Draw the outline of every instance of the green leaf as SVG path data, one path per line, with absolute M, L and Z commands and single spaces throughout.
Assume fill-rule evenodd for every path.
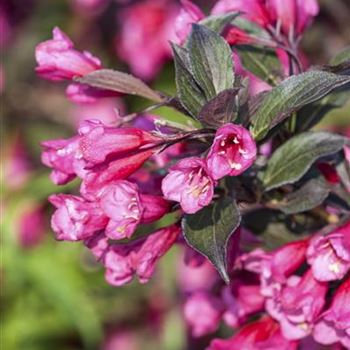
M 270 49 L 259 47 L 255 47 L 242 45 L 236 47 L 243 66 L 246 69 L 262 79 L 271 85 L 277 85 L 277 77 L 281 75 L 281 67 L 280 62 L 277 57 L 274 51 Z
M 101 69 L 92 72 L 82 77 L 75 79 L 80 83 L 88 85 L 96 88 L 108 90 L 127 94 L 136 95 L 146 98 L 159 103 L 164 101 L 164 98 L 157 92 L 153 90 L 149 87 L 141 80 L 129 74 L 122 72 L 114 70 L 108 69 Z
M 270 34 L 264 29 L 260 26 L 255 23 L 244 18 L 240 16 L 238 16 L 230 23 L 233 25 L 244 31 L 246 33 L 253 37 L 259 38 L 260 39 L 269 41 L 271 38 Z
M 323 203 L 323 202 L 327 197 L 330 191 L 329 187 L 326 181 L 322 177 L 318 177 L 320 178 L 311 179 L 300 188 L 298 190 L 287 195 L 282 202 L 277 205 L 277 208 L 286 214 L 294 214 L 310 210 L 314 208 Z
M 302 107 L 298 113 L 297 120 L 296 131 L 303 131 L 307 130 L 311 128 L 321 121 L 328 113 L 334 109 L 343 107 L 349 99 L 349 89 L 346 85 L 342 87 L 337 89 L 333 92 L 328 95 L 321 100 L 311 104 Z
M 206 104 L 201 110 L 198 116 L 198 119 L 205 124 L 212 127 L 218 127 L 226 123 L 234 121 L 234 120 L 237 115 L 237 111 L 236 98 L 238 93 L 238 89 L 227 89 L 220 93 Z
M 189 59 L 187 50 L 175 44 L 172 44 L 173 54 L 174 52 L 175 72 L 175 78 L 176 82 L 177 94 L 183 107 L 194 117 L 196 117 L 201 109 L 205 104 L 206 100 L 203 92 L 195 80 L 191 71 Z
M 207 17 L 200 21 L 199 22 L 200 25 L 203 25 L 215 32 L 220 33 L 221 33 L 226 26 L 231 23 L 234 19 L 240 15 L 240 13 L 238 12 L 231 12 L 233 13 L 229 13 L 217 15 L 212 15 Z
M 229 238 L 239 225 L 241 219 L 238 207 L 233 199 L 228 197 L 218 201 L 196 213 L 191 215 L 185 215 L 182 224 L 184 236 L 188 244 L 211 261 L 217 269 L 224 280 L 228 283 L 229 279 L 226 263 L 227 259 L 227 246 Z
M 346 139 L 342 136 L 326 132 L 306 132 L 293 137 L 275 151 L 269 161 L 263 177 L 263 184 L 267 191 L 283 185 L 293 183 L 297 181 L 308 171 L 311 166 L 317 159 L 334 153 L 342 149 L 346 142 Z
M 253 117 L 253 123 L 252 132 L 255 139 L 259 140 L 266 136 L 268 131 L 284 120 L 293 112 L 304 106 L 321 99 L 333 90 L 350 82 L 350 77 L 323 71 L 311 71 L 298 75 L 292 76 L 284 81 L 279 85 L 271 90 L 265 97 L 260 107 Z
M 350 60 L 350 47 L 347 47 L 342 51 L 335 55 L 330 62 L 330 64 L 334 66 L 334 65 L 338 65 Z
M 193 24 L 192 30 L 190 35 L 188 44 L 189 50 L 189 57 L 193 74 L 197 82 L 204 92 L 207 100 L 211 99 L 224 90 L 233 88 L 234 82 L 234 75 L 231 49 L 224 39 L 218 34 L 204 26 Z

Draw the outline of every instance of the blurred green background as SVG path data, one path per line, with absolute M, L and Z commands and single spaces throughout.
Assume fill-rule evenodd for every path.
M 179 292 L 176 285 L 176 264 L 180 257 L 179 249 L 175 248 L 162 259 L 156 276 L 146 286 L 135 282 L 122 288 L 111 287 L 104 281 L 103 268 L 96 264 L 86 249 L 80 244 L 56 242 L 49 227 L 49 219 L 52 209 L 46 201 L 48 195 L 55 192 L 73 191 L 76 183 L 64 188 L 53 185 L 48 178 L 49 171 L 40 164 L 40 141 L 47 139 L 66 137 L 73 135 L 78 107 L 66 100 L 64 92 L 65 84 L 56 84 L 41 80 L 34 73 L 35 64 L 34 53 L 36 44 L 51 37 L 51 30 L 56 25 L 69 34 L 78 48 L 90 51 L 102 59 L 106 67 L 128 70 L 126 66 L 118 61 L 113 46 L 113 39 L 118 28 L 115 18 L 118 5 L 112 0 L 100 15 L 87 16 L 74 10 L 69 0 L 32 1 L 12 1 L 13 21 L 9 43 L 2 48 L 2 69 L 3 89 L 1 99 L 2 133 L 1 138 L 2 160 L 1 183 L 2 194 L 1 203 L 1 268 L 2 350 L 65 350 L 90 349 L 117 350 L 152 349 L 175 350 L 188 348 L 186 330 L 182 323 Z M 350 44 L 350 8 L 348 0 L 322 0 L 321 11 L 314 25 L 306 34 L 303 47 L 312 64 L 326 63 L 334 54 Z M 173 68 L 169 62 L 161 75 L 152 84 L 159 89 L 168 92 L 174 91 Z M 335 111 L 325 119 L 325 125 L 349 125 L 350 113 L 348 104 L 343 108 Z M 124 102 L 127 112 L 140 111 L 144 106 L 143 102 L 134 98 L 126 98 Z M 169 117 L 169 110 L 157 111 Z

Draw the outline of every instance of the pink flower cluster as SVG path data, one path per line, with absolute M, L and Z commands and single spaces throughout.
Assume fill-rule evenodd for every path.
M 239 175 L 252 165 L 256 157 L 256 145 L 252 137 L 248 131 L 241 126 L 232 124 L 226 124 L 217 130 L 215 138 L 207 156 L 206 160 L 196 157 L 183 159 L 169 170 L 169 174 L 165 177 L 162 183 L 162 188 L 165 198 L 179 202 L 185 213 L 194 213 L 211 203 L 213 197 L 216 181 L 227 175 L 231 176 L 235 176 Z
M 336 346 L 340 344 L 346 348 L 350 348 L 350 263 L 350 220 L 342 226 L 325 236 L 317 234 L 310 238 L 289 243 L 276 250 L 269 252 L 257 249 L 247 253 L 240 254 L 236 260 L 235 269 L 232 274 L 230 285 L 224 287 L 220 280 L 215 278 L 215 271 L 211 270 L 211 266 L 204 264 L 198 267 L 182 268 L 181 272 L 191 275 L 198 273 L 202 278 L 191 290 L 185 289 L 184 316 L 193 337 L 199 337 L 216 331 L 222 319 L 228 326 L 235 328 L 243 326 L 233 337 L 226 340 L 217 339 L 212 341 L 208 350 L 239 349 L 297 349 L 299 345 L 306 349 L 311 348 L 311 343 Z M 326 300 L 326 295 L 335 290 L 331 282 L 336 283 L 337 288 L 329 305 Z M 266 313 L 258 320 L 244 325 L 251 316 L 255 316 Z M 246 239 L 247 231 L 240 239 Z
M 266 42 L 262 43 L 276 49 L 276 53 L 279 59 L 284 72 L 288 75 L 290 64 L 286 49 L 290 47 L 294 49 L 298 47 L 299 39 L 314 17 L 318 14 L 319 8 L 317 0 L 288 0 L 284 1 L 280 0 L 218 0 L 211 10 L 210 15 L 220 15 L 232 12 L 241 12 L 241 17 L 252 22 L 266 31 L 272 38 L 271 43 Z M 191 30 L 191 25 L 202 20 L 205 16 L 201 9 L 189 0 L 181 0 L 182 6 L 180 12 L 175 21 L 175 30 L 178 44 L 183 44 L 186 40 Z M 259 38 L 230 23 L 224 30 L 222 34 L 226 40 L 230 45 L 259 43 Z M 271 88 L 267 83 L 243 68 L 239 57 L 234 50 L 233 55 L 236 73 L 249 78 L 251 94 L 256 94 Z M 300 64 L 307 66 L 303 55 L 299 51 L 299 55 Z
M 313 17 L 318 14 L 319 8 L 317 0 L 218 0 L 211 10 L 211 15 L 219 15 L 231 12 L 242 12 L 243 17 L 270 31 L 283 35 L 287 40 L 300 36 L 306 28 L 311 22 Z M 180 42 L 184 42 L 190 31 L 192 23 L 196 23 L 203 19 L 205 16 L 201 9 L 188 0 L 181 0 L 182 8 L 178 17 L 175 23 L 176 33 Z M 249 43 L 254 42 L 254 38 L 250 36 L 242 30 L 232 25 L 225 34 L 230 44 L 245 43 Z
M 168 250 L 177 239 L 180 233 L 179 226 L 173 225 L 159 230 L 145 238 L 141 238 L 126 244 L 113 243 L 109 241 L 133 238 L 136 230 L 142 225 L 156 222 L 174 208 L 169 201 L 179 202 L 183 211 L 187 213 L 194 213 L 212 202 L 216 181 L 227 175 L 235 176 L 242 173 L 254 162 L 256 154 L 256 145 L 248 131 L 239 125 L 227 124 L 218 130 L 206 159 L 192 156 L 183 159 L 169 169 L 169 174 L 155 185 L 153 176 L 147 176 L 147 169 L 138 170 L 147 160 L 150 167 L 156 168 L 159 163 L 156 153 L 161 151 L 167 143 L 167 134 L 157 133 L 134 127 L 109 127 L 94 119 L 81 122 L 77 135 L 69 139 L 50 140 L 42 143 L 44 150 L 42 156 L 43 163 L 52 169 L 51 178 L 54 183 L 62 185 L 78 177 L 82 180 L 80 188 L 81 196 L 66 194 L 55 194 L 50 197 L 50 201 L 56 208 L 51 221 L 57 240 L 78 241 L 82 240 L 106 266 L 106 278 L 111 284 L 118 285 L 129 282 L 134 272 L 138 275 L 141 282 L 147 281 L 153 271 L 155 262 Z M 164 164 L 168 161 L 167 155 L 174 157 L 181 155 L 182 149 L 177 147 L 175 154 L 171 147 L 162 152 Z M 146 187 L 143 178 L 146 171 Z M 163 195 L 159 192 L 161 184 Z M 145 187 L 150 191 L 144 192 Z M 137 120 L 134 125 L 140 124 Z

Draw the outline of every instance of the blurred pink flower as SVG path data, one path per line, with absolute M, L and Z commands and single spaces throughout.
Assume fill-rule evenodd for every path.
M 70 0 L 71 4 L 74 10 L 80 14 L 91 16 L 97 15 L 99 14 L 105 9 L 109 2 L 109 0 Z
M 156 74 L 160 71 L 162 65 L 171 55 L 169 40 L 173 41 L 175 37 L 174 25 L 176 16 L 178 12 L 178 7 L 175 2 L 168 0 L 145 0 L 129 6 L 118 13 L 118 19 L 121 25 L 121 31 L 116 40 L 116 48 L 118 56 L 128 63 L 132 72 L 136 75 L 147 80 L 154 78 Z
M 315 278 L 320 281 L 330 281 L 342 279 L 350 269 L 350 220 L 347 223 L 326 236 L 316 235 L 311 238 L 307 253 L 307 260 L 310 265 Z
M 185 248 L 184 257 L 186 254 L 188 250 L 195 253 L 199 256 L 201 260 L 199 265 L 187 264 L 182 256 L 178 259 L 177 270 L 177 279 L 180 290 L 184 294 L 193 292 L 197 290 L 210 290 L 219 279 L 218 273 L 211 263 L 201 255 L 193 251 L 193 249 L 185 245 L 184 250 Z
M 92 104 L 98 102 L 102 98 L 106 98 L 120 96 L 121 94 L 117 92 L 113 91 L 95 88 L 82 84 L 76 83 L 72 83 L 67 86 L 66 91 L 66 95 L 69 100 L 74 103 L 82 105 L 87 104 Z
M 14 138 L 10 139 L 8 143 L 4 145 L 2 157 L 3 163 L 3 173 L 2 175 L 6 185 L 8 188 L 14 190 L 19 188 L 25 184 L 29 178 L 32 168 L 29 158 L 22 141 L 19 136 L 15 136 Z
M 215 332 L 220 324 L 222 313 L 224 309 L 223 305 L 220 299 L 203 290 L 199 291 L 196 291 L 187 298 L 185 302 L 183 311 L 185 320 L 190 328 L 191 333 L 193 337 L 201 337 L 207 334 Z
M 199 7 L 192 2 L 188 0 L 181 0 L 181 8 L 179 13 L 176 18 L 175 23 L 175 31 L 177 39 L 176 42 L 181 45 L 184 43 L 191 30 L 192 24 L 198 22 L 203 19 L 205 15 Z
M 137 335 L 136 333 L 131 331 L 132 330 L 120 330 L 112 332 L 106 337 L 106 338 L 103 343 L 101 349 L 102 350 L 140 350 L 141 348 L 138 343 L 137 340 Z
M 234 275 L 229 286 L 224 286 L 222 293 L 222 298 L 226 309 L 223 317 L 226 323 L 233 328 L 240 326 L 250 315 L 264 310 L 265 298 L 260 291 L 259 277 L 246 271 Z
M 206 350 L 296 350 L 298 346 L 298 342 L 288 340 L 283 337 L 279 324 L 269 317 L 267 315 L 256 321 L 249 323 L 242 328 L 232 337 L 228 339 L 214 339 Z
M 162 190 L 165 198 L 169 200 L 176 201 L 180 203 L 182 209 L 187 213 L 194 213 L 206 206 L 209 205 L 212 199 L 214 191 L 214 180 L 210 177 L 204 160 L 197 157 L 190 157 L 181 160 L 176 165 L 169 169 L 169 174 L 162 180 Z
M 85 104 L 76 104 L 72 107 L 71 114 L 72 124 L 76 127 L 85 120 L 92 119 L 97 119 L 102 123 L 107 126 L 115 126 L 119 125 L 122 120 L 121 114 L 122 116 L 125 111 L 125 107 L 122 99 L 110 98 L 106 98 L 104 99 L 99 99 L 93 103 Z
M 311 21 L 318 13 L 319 9 L 317 0 L 219 0 L 212 10 L 212 14 L 220 14 L 235 11 L 242 11 L 245 18 L 254 22 L 263 27 L 267 28 L 271 26 L 276 26 L 280 25 L 286 37 L 296 36 L 300 35 L 304 31 Z
M 35 53 L 36 60 L 38 64 L 36 71 L 42 78 L 55 81 L 66 80 L 64 79 L 70 80 L 75 77 L 79 77 L 102 68 L 100 60 L 88 52 L 81 52 L 74 49 L 74 45 L 67 35 L 56 26 L 53 30 L 53 39 L 41 43 L 37 45 Z
M 345 348 L 350 349 L 350 277 L 348 277 L 338 288 L 333 298 L 331 306 L 322 314 L 314 328 L 313 335 L 316 341 L 322 344 L 327 345 L 333 344 L 339 341 Z
M 286 284 L 279 293 L 275 293 L 273 297 L 267 299 L 266 304 L 266 309 L 273 318 L 279 321 L 283 335 L 288 339 L 295 340 L 304 338 L 312 333 L 313 327 L 325 304 L 325 297 L 328 287 L 327 283 L 317 281 L 313 276 L 312 271 L 308 270 L 301 278 L 297 276 L 292 276 L 288 279 Z
M 207 165 L 210 175 L 216 180 L 228 175 L 232 176 L 236 176 L 242 173 L 254 163 L 257 151 L 255 142 L 248 130 L 239 125 L 230 124 L 226 124 L 219 128 L 216 133 L 215 138 L 207 156 Z
M 229 12 L 243 12 L 244 16 L 245 17 L 250 20 L 257 23 L 263 27 L 267 26 L 270 22 L 269 14 L 266 8 L 264 0 L 218 0 L 215 5 L 211 11 L 211 14 L 217 15 L 222 14 Z
M 35 246 L 39 244 L 43 239 L 45 235 L 46 223 L 45 217 L 42 206 L 37 204 L 31 203 L 31 207 L 24 210 L 20 213 L 19 220 L 19 229 L 18 240 L 21 247 L 26 248 L 30 248 Z

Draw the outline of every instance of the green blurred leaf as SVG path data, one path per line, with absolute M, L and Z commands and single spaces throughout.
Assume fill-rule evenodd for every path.
M 185 215 L 182 224 L 185 239 L 190 246 L 200 253 L 208 258 L 212 262 L 219 272 L 222 278 L 228 283 L 229 279 L 227 271 L 227 245 L 229 239 L 240 223 L 240 213 L 235 201 L 231 198 L 225 198 L 217 201 L 194 214 L 189 215 Z
M 234 76 L 232 54 L 230 47 L 220 35 L 205 27 L 197 24 L 193 24 L 188 43 L 189 51 L 189 57 L 193 74 L 198 84 L 204 91 L 207 101 L 213 98 L 219 93 L 227 89 L 233 88 L 234 82 Z
M 282 202 L 277 205 L 277 208 L 286 214 L 294 214 L 310 210 L 320 205 L 327 197 L 330 191 L 328 184 L 325 179 L 321 177 L 319 178 L 311 179 L 300 188 L 298 190 L 287 195 Z
M 298 112 L 296 128 L 297 131 L 303 131 L 307 130 L 311 128 L 321 121 L 331 111 L 337 108 L 342 108 L 349 99 L 350 93 L 349 95 L 350 89 L 346 86 L 344 86 L 331 93 L 319 101 L 305 106 L 301 108 Z
M 293 137 L 275 151 L 267 164 L 267 168 L 263 176 L 263 184 L 266 190 L 270 190 L 283 185 L 293 183 L 297 181 L 308 171 L 311 166 L 317 159 L 334 153 L 342 149 L 346 142 L 346 139 L 342 136 L 326 132 L 306 132 Z
M 257 24 L 240 16 L 238 16 L 230 23 L 232 24 L 251 36 L 261 39 L 266 40 L 270 40 L 271 38 L 270 34 L 264 29 Z
M 277 77 L 281 76 L 281 67 L 280 62 L 275 54 L 274 50 L 269 49 L 260 47 L 255 47 L 242 45 L 236 47 L 243 66 L 246 69 L 262 79 L 271 85 L 277 85 Z
M 253 117 L 253 123 L 252 132 L 255 139 L 259 140 L 266 136 L 267 132 L 280 123 L 292 113 L 302 107 L 318 100 L 325 96 L 333 90 L 350 82 L 350 77 L 331 73 L 323 71 L 311 71 L 287 78 L 279 85 L 266 94 L 258 110 Z
M 348 47 L 346 48 L 337 54 L 331 59 L 330 64 L 334 66 L 334 65 L 338 65 L 346 61 L 349 61 L 350 59 L 350 47 Z
M 220 33 L 221 33 L 226 26 L 231 23 L 234 19 L 240 15 L 240 13 L 238 12 L 232 12 L 234 13 L 229 13 L 217 15 L 212 15 L 205 18 L 200 21 L 199 22 L 200 25 L 203 25 L 215 32 Z

